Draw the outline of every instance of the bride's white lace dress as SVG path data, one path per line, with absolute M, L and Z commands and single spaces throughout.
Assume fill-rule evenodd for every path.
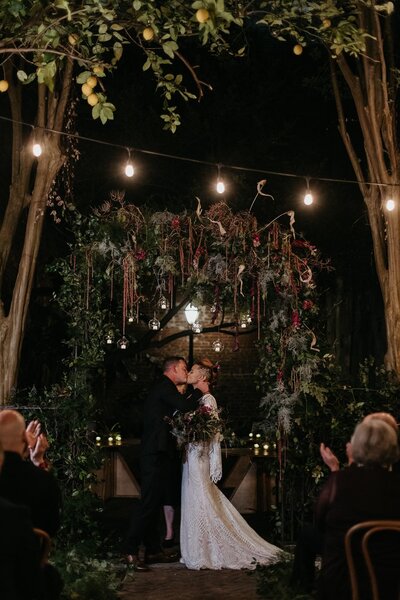
M 215 484 L 222 476 L 222 466 L 219 436 L 209 443 L 188 444 L 187 459 L 183 466 L 180 539 L 182 562 L 190 569 L 218 569 L 227 568 L 232 569 L 255 568 L 253 561 L 263 564 L 275 562 L 282 551 L 259 536 L 248 524 Z M 200 399 L 200 403 L 216 409 L 217 405 L 214 397 L 210 394 L 206 394 Z

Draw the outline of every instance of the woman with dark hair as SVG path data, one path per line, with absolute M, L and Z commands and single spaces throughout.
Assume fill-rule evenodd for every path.
M 181 507 L 181 561 L 190 569 L 220 569 L 224 568 L 237 569 L 255 569 L 255 562 L 265 564 L 276 562 L 281 553 L 280 549 L 261 538 L 248 524 L 215 484 L 222 476 L 222 468 L 220 439 L 218 432 L 210 442 L 188 443 L 186 461 L 183 467 Z M 199 404 L 217 412 L 217 403 L 210 390 L 215 373 L 209 361 L 203 361 L 194 364 L 188 375 L 188 383 L 202 392 Z
M 345 534 L 351 526 L 362 521 L 388 519 L 400 519 L 400 480 L 398 475 L 391 471 L 391 465 L 398 460 L 399 452 L 397 433 L 394 425 L 377 418 L 367 418 L 356 427 L 351 440 L 351 452 L 353 462 L 350 467 L 332 473 L 320 494 L 316 508 L 317 525 L 324 534 L 324 545 L 322 555 L 322 565 L 319 580 L 319 599 L 324 600 L 350 600 L 352 595 L 344 547 Z M 397 533 L 384 535 L 371 546 L 377 559 L 377 572 L 381 600 L 393 600 L 399 597 L 400 572 L 398 568 L 400 560 L 400 540 Z M 360 598 L 367 600 L 371 597 L 368 582 L 368 576 L 361 560 L 361 549 L 358 544 L 353 552 L 359 568 Z

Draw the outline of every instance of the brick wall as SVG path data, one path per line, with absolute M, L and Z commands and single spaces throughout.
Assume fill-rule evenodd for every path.
M 239 350 L 233 351 L 234 336 L 219 333 L 193 334 L 193 352 L 194 360 L 207 357 L 213 362 L 219 362 L 220 366 L 218 381 L 214 391 L 218 403 L 224 410 L 223 415 L 237 434 L 247 435 L 253 422 L 256 418 L 260 395 L 257 391 L 253 374 L 258 362 L 258 355 L 255 346 L 256 332 L 239 336 Z M 141 407 L 149 389 L 160 373 L 159 367 L 166 356 L 177 355 L 189 358 L 189 335 L 175 340 L 162 347 L 149 349 L 145 355 L 129 359 L 128 354 L 122 357 L 123 367 L 117 375 L 117 380 L 113 381 L 106 393 L 106 411 L 108 423 L 119 421 L 122 428 L 137 434 L 141 417 Z M 156 336 L 155 341 L 159 341 L 177 332 L 188 331 L 188 325 L 182 310 Z M 224 344 L 224 351 L 216 354 L 211 345 L 218 337 Z M 211 317 L 201 316 L 203 326 L 212 326 Z M 129 381 L 123 372 L 124 368 L 130 374 Z

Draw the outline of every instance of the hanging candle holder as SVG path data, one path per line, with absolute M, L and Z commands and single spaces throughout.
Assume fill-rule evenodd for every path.
M 166 297 L 162 295 L 159 300 L 158 305 L 161 310 L 168 310 L 169 308 L 169 302 L 167 298 Z
M 192 324 L 192 331 L 197 334 L 201 333 L 203 329 L 203 325 L 200 322 L 196 321 Z
M 160 329 L 160 321 L 156 318 L 156 314 L 154 312 L 154 317 L 149 321 L 148 326 L 150 330 L 156 331 Z
M 111 330 L 107 333 L 105 341 L 107 345 L 109 345 L 113 344 L 114 340 L 114 335 L 112 331 Z
M 117 345 L 120 350 L 126 350 L 129 344 L 129 340 L 123 335 L 117 342 Z
M 212 345 L 213 350 L 217 353 L 221 353 L 224 349 L 224 345 L 220 339 L 215 340 Z

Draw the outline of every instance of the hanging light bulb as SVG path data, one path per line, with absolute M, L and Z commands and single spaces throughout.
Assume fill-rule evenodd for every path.
M 42 153 L 42 146 L 38 143 L 35 142 L 32 147 L 32 152 L 35 157 L 40 157 Z
M 307 176 L 306 181 L 307 186 L 306 193 L 303 200 L 304 204 L 308 206 L 312 204 L 313 204 L 314 199 L 310 189 L 309 182 L 310 180 Z
M 132 311 L 130 311 L 128 315 L 128 321 L 129 323 L 133 323 L 135 319 Z
M 159 300 L 158 304 L 161 310 L 166 310 L 169 308 L 169 304 L 168 300 L 165 296 L 161 296 Z
M 213 350 L 217 353 L 221 353 L 224 349 L 224 345 L 221 340 L 217 339 L 217 340 L 213 342 L 212 346 Z
M 124 336 L 117 341 L 117 345 L 120 350 L 126 350 L 129 344 L 129 340 Z
M 149 321 L 148 326 L 150 330 L 156 331 L 160 329 L 160 321 L 156 318 L 156 314 L 154 314 L 154 318 Z
M 184 309 L 186 319 L 189 325 L 193 325 L 193 323 L 197 322 L 197 321 L 199 314 L 199 309 L 194 305 L 190 302 L 185 308 L 185 311 Z
M 392 199 L 388 199 L 386 202 L 385 206 L 386 210 L 390 212 L 394 210 L 396 205 L 395 201 Z
M 218 171 L 216 189 L 217 193 L 222 194 L 225 192 L 226 188 L 225 184 L 221 177 L 220 173 L 221 169 L 221 165 L 219 164 L 217 165 Z
M 129 148 L 127 148 L 128 154 L 128 162 L 126 163 L 124 171 L 126 176 L 129 177 L 133 177 L 135 170 L 133 165 L 131 161 L 131 149 Z
M 203 327 L 201 323 L 197 321 L 195 321 L 192 325 L 192 331 L 197 334 L 201 333 L 203 329 Z

